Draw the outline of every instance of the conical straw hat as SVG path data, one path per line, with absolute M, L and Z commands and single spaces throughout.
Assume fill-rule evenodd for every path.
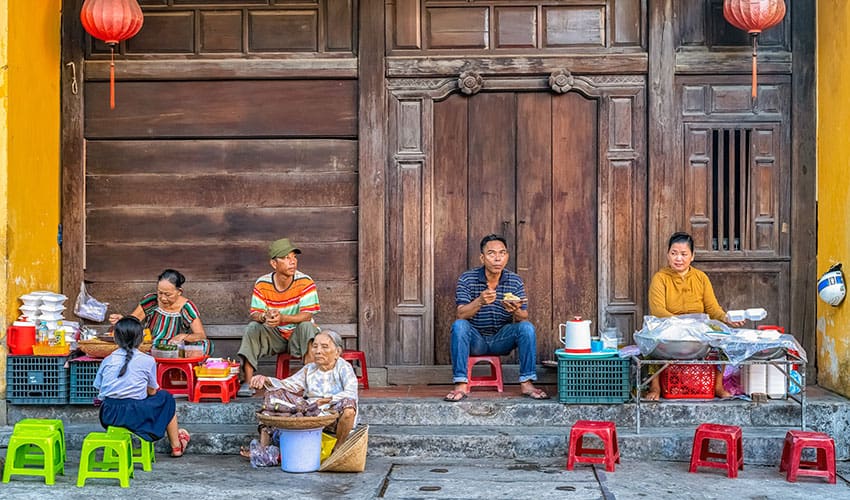
M 353 432 L 345 442 L 341 445 L 321 464 L 320 471 L 335 472 L 361 472 L 365 469 L 366 457 L 368 445 L 368 425 L 363 425 Z

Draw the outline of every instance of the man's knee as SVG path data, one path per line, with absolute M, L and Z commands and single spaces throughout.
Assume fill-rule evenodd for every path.
M 452 339 L 468 338 L 470 333 L 472 329 L 470 322 L 467 320 L 462 319 L 458 319 L 453 322 L 451 330 L 452 335 Z
M 518 336 L 521 338 L 534 339 L 536 334 L 534 325 L 529 321 L 522 321 L 517 324 L 518 328 Z

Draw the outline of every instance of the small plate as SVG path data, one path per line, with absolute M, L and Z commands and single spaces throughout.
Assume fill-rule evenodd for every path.
M 618 355 L 618 350 L 605 350 L 597 352 L 585 353 L 566 353 L 563 349 L 559 349 L 555 351 L 557 355 L 566 359 L 601 359 L 614 357 Z

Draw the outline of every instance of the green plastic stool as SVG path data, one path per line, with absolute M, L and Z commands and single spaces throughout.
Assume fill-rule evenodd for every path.
M 111 435 L 105 432 L 91 432 L 85 437 L 82 448 L 77 483 L 77 487 L 83 487 L 87 478 L 97 478 L 118 479 L 121 487 L 129 488 L 129 478 L 134 477 L 132 455 L 132 443 L 129 435 Z M 103 459 L 99 462 L 96 457 L 97 451 L 103 448 Z M 110 455 L 117 457 L 116 461 L 109 459 Z
M 26 418 L 17 422 L 14 427 L 13 434 L 18 434 L 25 430 L 39 430 L 46 429 L 51 431 L 55 430 L 60 433 L 60 441 L 63 461 L 67 461 L 67 453 L 66 448 L 64 426 L 62 420 L 58 419 L 44 419 Z M 40 453 L 28 453 L 26 459 L 33 465 L 42 465 L 44 456 Z M 36 452 L 38 450 L 30 450 Z
M 43 428 L 37 429 L 23 429 L 19 432 L 15 431 L 9 440 L 3 475 L 3 482 L 8 483 L 12 475 L 43 476 L 46 484 L 52 486 L 55 482 L 55 477 L 57 473 L 64 475 L 64 461 L 62 457 L 61 436 L 58 430 L 49 431 Z M 37 451 L 41 453 L 38 459 L 34 459 Z
M 132 460 L 134 464 L 138 463 L 142 465 L 144 471 L 152 471 L 152 463 L 156 461 L 154 447 L 154 443 L 143 439 L 126 428 L 109 426 L 107 430 L 107 435 L 120 436 L 125 435 L 130 437 L 132 444 Z M 117 461 L 117 457 L 110 452 L 110 459 Z M 139 443 L 138 448 L 136 444 L 137 439 Z

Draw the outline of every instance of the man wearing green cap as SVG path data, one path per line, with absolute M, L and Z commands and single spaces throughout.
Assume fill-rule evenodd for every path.
M 313 315 L 320 311 L 316 285 L 310 277 L 297 270 L 298 256 L 301 252 L 288 238 L 275 240 L 269 247 L 270 265 L 274 271 L 259 278 L 255 283 L 251 300 L 250 317 L 251 321 L 246 329 L 238 354 L 242 358 L 243 382 L 238 392 L 239 396 L 250 397 L 254 392 L 248 383 L 253 376 L 260 357 L 287 352 L 296 358 L 302 358 L 305 364 L 312 361 L 309 346 L 319 329 L 313 322 Z

